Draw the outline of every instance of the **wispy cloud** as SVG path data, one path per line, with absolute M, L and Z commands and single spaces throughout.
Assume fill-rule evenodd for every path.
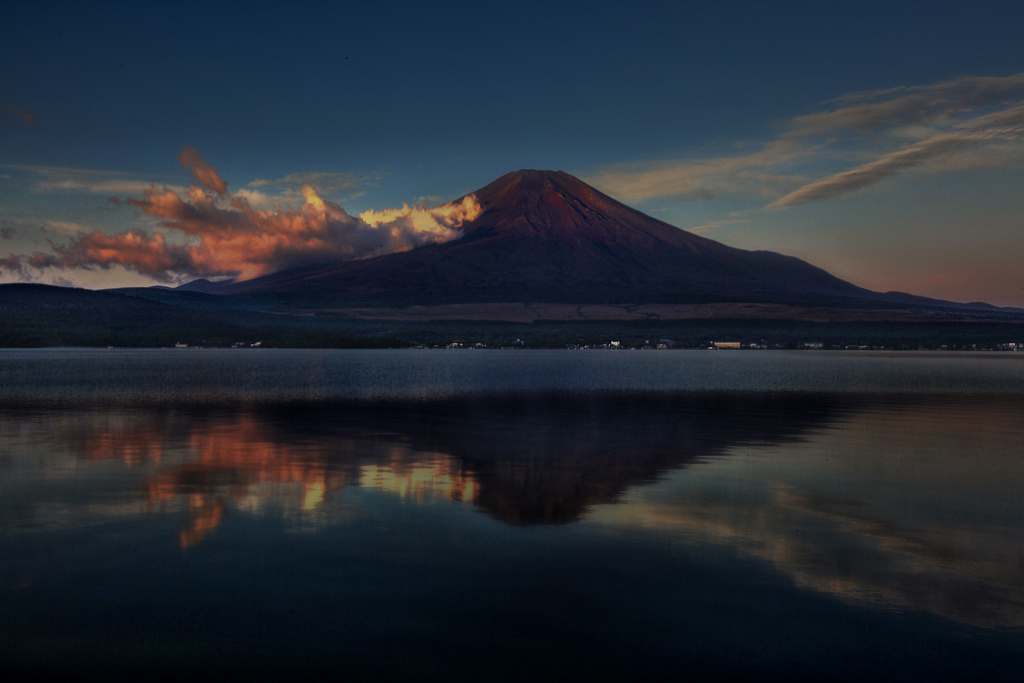
M 36 125 L 36 118 L 35 114 L 19 108 L 17 107 L 8 105 L 3 109 L 11 113 L 29 125 Z
M 285 198 L 293 198 L 301 196 L 301 188 L 307 186 L 313 187 L 321 196 L 334 197 L 345 194 L 349 195 L 365 186 L 373 177 L 348 173 L 322 172 L 304 172 L 302 173 L 292 173 L 278 179 L 257 179 L 247 185 L 252 188 L 258 188 L 261 193 L 272 193 Z
M 831 198 L 863 189 L 913 168 L 936 173 L 1024 162 L 1024 142 L 1021 131 L 1024 90 L 1024 73 L 1003 77 L 967 76 L 934 84 L 852 93 L 823 104 L 830 105 L 825 111 L 794 117 L 777 137 L 742 155 L 681 159 L 616 165 L 592 175 L 587 180 L 611 195 L 636 202 L 663 196 L 699 202 L 724 196 L 772 200 L 768 206 L 778 209 Z M 850 163 L 851 158 L 860 162 L 852 168 L 814 181 L 815 171 L 825 164 Z
M 120 178 L 121 179 L 95 180 L 91 181 L 78 179 L 69 179 L 40 181 L 34 188 L 38 191 L 78 191 L 109 196 L 115 195 L 140 193 L 154 186 L 154 184 L 150 182 Z M 181 186 L 171 186 L 174 190 L 181 191 L 185 189 Z
M 72 240 L 53 244 L 50 251 L 19 256 L 1 265 L 12 271 L 30 266 L 37 269 L 108 269 L 117 265 L 166 283 L 186 278 L 227 276 L 245 279 L 302 263 L 357 259 L 404 250 L 457 237 L 463 223 L 477 218 L 481 209 L 474 196 L 435 208 L 404 206 L 400 209 L 365 212 L 351 217 L 339 204 L 323 199 L 314 187 L 305 184 L 301 189 L 303 203 L 296 208 L 288 205 L 265 210 L 254 207 L 245 193 L 229 193 L 225 181 L 196 151 L 187 149 L 181 156 L 182 165 L 200 182 L 183 191 L 153 185 L 143 188 L 140 196 L 111 200 L 117 205 L 137 208 L 142 215 L 156 219 L 158 231 L 135 229 L 112 235 L 97 231 L 72 236 Z
M 720 219 L 705 224 L 687 228 L 689 232 L 700 234 L 706 232 L 729 225 L 741 224 L 750 222 L 750 219 Z
M 846 105 L 824 112 L 793 118 L 787 137 L 804 137 L 828 135 L 844 131 L 865 132 L 873 129 L 920 124 L 948 123 L 956 120 L 958 116 L 985 107 L 1005 104 L 1024 95 L 1024 73 L 1003 77 L 983 77 L 967 76 L 930 85 L 891 88 L 883 90 L 862 92 L 844 96 L 831 102 Z
M 805 182 L 806 177 L 779 172 L 778 168 L 807 156 L 811 151 L 803 142 L 780 139 L 763 146 L 760 150 L 740 156 L 680 160 L 618 165 L 587 177 L 587 181 L 610 195 L 629 201 L 641 201 L 657 197 L 676 197 L 693 201 L 703 201 L 722 196 L 743 196 L 761 198 L 772 198 Z
M 188 189 L 181 185 L 174 185 L 146 180 L 121 172 L 101 170 L 51 166 L 36 166 L 4 163 L 3 167 L 29 173 L 34 179 L 29 186 L 33 192 L 81 192 L 109 196 L 133 194 L 139 194 L 153 186 L 168 187 L 178 192 L 184 192 Z
M 71 221 L 46 220 L 40 227 L 41 231 L 45 233 L 61 236 L 75 236 L 90 231 L 89 228 L 79 223 Z
M 930 159 L 962 149 L 972 143 L 971 139 L 955 135 L 941 135 L 905 149 L 900 150 L 858 167 L 806 185 L 782 197 L 770 204 L 770 208 L 783 208 L 831 198 L 857 191 L 913 167 L 918 166 Z
M 771 204 L 771 208 L 783 208 L 844 195 L 867 187 L 909 169 L 923 165 L 934 159 L 944 158 L 943 171 L 962 170 L 976 163 L 975 158 L 957 159 L 952 156 L 970 147 L 982 147 L 998 143 L 1024 143 L 1024 103 L 1007 109 L 959 123 L 954 132 L 937 134 L 914 145 L 886 154 L 875 160 L 855 168 L 806 185 L 780 198 Z

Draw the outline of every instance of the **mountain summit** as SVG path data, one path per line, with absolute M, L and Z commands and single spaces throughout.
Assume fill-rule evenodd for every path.
M 520 170 L 503 176 L 474 193 L 482 213 L 462 226 L 462 236 L 455 240 L 369 259 L 294 268 L 222 288 L 223 293 L 282 294 L 345 305 L 388 305 L 497 302 L 604 303 L 678 303 L 743 302 L 852 307 L 932 302 L 905 295 L 885 295 L 857 287 L 801 260 L 773 252 L 740 250 L 687 232 L 628 207 L 569 174 L 559 171 Z

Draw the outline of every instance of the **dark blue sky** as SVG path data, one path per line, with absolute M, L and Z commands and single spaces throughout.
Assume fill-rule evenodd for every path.
M 154 183 L 184 188 L 190 181 L 176 159 L 186 146 L 198 150 L 235 192 L 247 188 L 275 199 L 299 196 L 283 178 L 302 173 L 325 199 L 338 201 L 353 215 L 368 209 L 450 200 L 521 167 L 567 170 L 654 216 L 734 245 L 792 252 L 865 286 L 1024 305 L 1024 292 L 1001 262 L 1008 250 L 1024 256 L 1021 139 L 1016 118 L 996 130 L 971 122 L 1020 104 L 1024 90 L 1012 77 L 1024 72 L 1023 3 L 586 3 L 409 3 L 234 5 L 213 9 L 196 4 L 23 4 L 5 9 L 0 35 L 0 229 L 8 228 L 0 257 L 46 250 L 48 243 L 91 231 L 158 230 L 152 217 L 109 204 L 102 188 L 124 200 L 141 192 L 115 192 Z M 84 263 L 62 268 L 11 270 L 4 279 L 67 280 L 92 286 L 146 279 Z M 909 166 L 898 160 L 867 186 L 790 196 L 808 186 L 921 145 L 927 145 Z M 892 118 L 808 127 L 797 117 L 823 114 L 868 101 Z M 941 138 L 964 130 L 980 132 L 967 143 Z M 871 97 L 833 101 L 859 91 Z

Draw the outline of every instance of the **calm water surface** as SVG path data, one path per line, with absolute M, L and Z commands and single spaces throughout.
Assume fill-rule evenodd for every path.
M 25 674 L 100 677 L 400 678 L 420 680 L 732 679 L 1017 680 L 1024 660 L 1024 354 L 665 352 L 0 350 L 0 670 Z

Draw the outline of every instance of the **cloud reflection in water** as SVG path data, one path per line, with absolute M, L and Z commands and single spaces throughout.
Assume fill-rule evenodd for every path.
M 676 543 L 726 545 L 742 555 L 763 561 L 803 588 L 866 607 L 922 610 L 976 626 L 1024 625 L 1024 535 L 1020 534 L 1021 488 L 1017 432 L 1023 412 L 1006 401 L 904 399 L 893 401 L 793 395 L 705 395 L 679 396 L 534 396 L 529 399 L 489 399 L 207 410 L 7 411 L 2 420 L 9 483 L 20 487 L 5 522 L 6 532 L 40 531 L 108 520 L 171 514 L 183 517 L 177 540 L 183 550 L 215 542 L 219 528 L 232 515 L 281 518 L 292 531 L 315 532 L 369 512 L 345 504 L 346 489 L 361 488 L 395 496 L 402 505 L 465 504 L 505 524 L 524 526 L 582 522 L 595 528 L 652 535 Z M 60 481 L 85 484 L 72 496 Z

